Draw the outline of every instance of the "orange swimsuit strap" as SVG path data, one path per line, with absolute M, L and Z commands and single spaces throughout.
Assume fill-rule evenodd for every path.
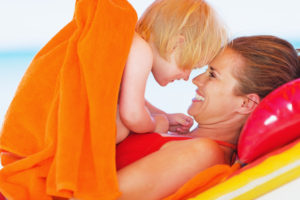
M 229 143 L 224 141 L 214 140 L 215 142 L 223 146 L 229 147 L 230 148 L 234 150 L 235 152 L 237 149 L 237 145 Z

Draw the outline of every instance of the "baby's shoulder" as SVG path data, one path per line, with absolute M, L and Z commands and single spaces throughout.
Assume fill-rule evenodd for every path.
M 131 49 L 130 49 L 126 64 L 126 69 L 133 69 L 131 70 L 125 70 L 129 72 L 129 71 L 134 72 L 131 74 L 136 74 L 133 76 L 136 76 L 137 71 L 139 71 L 143 73 L 148 75 L 150 72 L 152 67 L 153 61 L 153 55 L 152 50 L 149 44 L 142 38 L 137 34 L 135 34 L 135 35 L 132 42 Z
M 149 43 L 145 40 L 137 33 L 135 33 L 133 39 L 133 43 L 141 44 L 142 45 L 149 46 L 150 47 Z
M 142 54 L 146 54 L 150 56 L 152 56 L 152 50 L 150 44 L 146 41 L 140 36 L 136 33 L 135 33 L 132 43 L 131 47 L 131 51 L 132 51 L 136 53 Z

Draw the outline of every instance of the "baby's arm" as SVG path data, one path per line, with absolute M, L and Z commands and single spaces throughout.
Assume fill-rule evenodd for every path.
M 151 48 L 148 43 L 141 38 L 137 34 L 134 38 L 123 75 L 120 98 L 119 107 L 120 105 L 120 117 L 125 125 L 128 129 L 137 133 L 143 133 L 147 132 L 156 131 L 156 128 L 160 127 L 161 128 L 167 125 L 161 125 L 168 123 L 168 120 L 163 120 L 160 116 L 159 120 L 155 120 L 151 115 L 146 105 L 144 96 L 146 85 L 147 80 L 152 68 L 153 56 Z M 168 128 L 164 131 L 165 133 Z
M 189 131 L 193 124 L 193 119 L 190 117 L 182 113 L 172 113 L 174 114 L 169 114 L 167 115 L 169 123 L 169 131 L 172 132 L 180 134 L 184 134 L 189 133 Z
M 190 117 L 186 115 L 181 113 L 177 113 L 169 114 L 157 108 L 147 101 L 146 100 L 146 105 L 152 115 L 161 114 L 166 116 L 168 120 L 169 124 L 169 128 L 168 129 L 169 131 L 179 133 L 179 134 L 184 133 L 188 133 L 193 124 L 193 119 Z
M 162 114 L 167 115 L 167 113 L 163 111 L 156 107 L 146 100 L 145 100 L 147 108 L 148 108 L 151 114 Z
M 125 139 L 128 135 L 130 131 L 129 130 L 123 123 L 120 118 L 119 109 L 119 105 L 117 108 L 117 115 L 116 124 L 117 128 L 116 143 L 117 144 Z

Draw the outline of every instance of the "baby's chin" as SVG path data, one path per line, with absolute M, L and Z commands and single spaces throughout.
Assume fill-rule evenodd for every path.
M 159 85 L 163 87 L 164 87 L 168 85 L 170 82 L 165 82 L 161 84 Z
M 163 87 L 167 86 L 170 82 L 169 81 L 157 80 L 156 80 L 159 85 Z
M 174 80 L 169 81 L 171 80 L 167 80 L 163 81 L 164 82 L 160 85 L 162 86 L 166 86 L 170 83 L 174 82 Z

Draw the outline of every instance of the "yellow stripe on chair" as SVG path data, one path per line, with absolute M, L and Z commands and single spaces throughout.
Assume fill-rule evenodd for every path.
M 300 177 L 300 141 L 298 141 L 295 146 L 293 143 L 291 148 L 285 150 L 279 154 L 275 155 L 271 154 L 270 157 L 265 158 L 261 158 L 263 161 L 258 160 L 255 165 L 236 175 L 224 182 L 198 195 L 198 196 L 192 199 L 197 200 L 224 200 L 233 199 L 237 200 L 252 199 L 256 198 L 297 178 Z

